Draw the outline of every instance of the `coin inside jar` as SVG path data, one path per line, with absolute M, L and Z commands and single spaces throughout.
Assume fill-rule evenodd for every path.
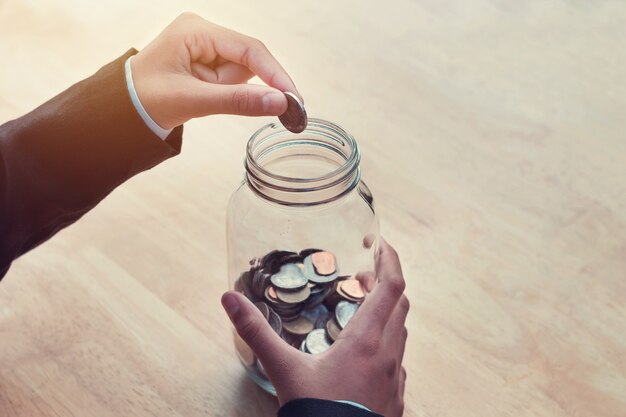
M 358 302 L 363 301 L 365 297 L 365 293 L 360 282 L 355 279 L 346 279 L 348 280 L 339 281 L 337 285 L 337 291 L 343 296 L 348 299 L 352 301 Z
M 278 301 L 276 292 L 273 286 L 268 286 L 265 291 L 265 298 L 272 303 L 277 303 Z
M 274 312 L 274 311 L 270 310 L 268 321 L 273 330 L 279 335 L 282 333 L 282 321 L 279 315 Z
M 335 317 L 339 326 L 343 329 L 345 328 L 356 312 L 359 306 L 358 304 L 352 302 L 346 301 L 340 301 L 337 305 L 335 309 Z
M 326 330 L 329 337 L 332 341 L 336 341 L 339 336 L 341 329 L 337 323 L 335 318 L 332 318 L 326 322 Z
M 234 287 L 245 294 L 261 312 L 272 328 L 286 343 L 307 353 L 322 353 L 336 341 L 342 330 L 350 320 L 367 294 L 365 287 L 353 274 L 340 274 L 335 255 L 331 252 L 320 249 L 306 249 L 298 253 L 286 250 L 274 250 L 263 256 L 253 258 L 250 262 L 250 269 L 239 275 Z M 250 352 L 243 347 L 237 346 L 242 363 L 249 364 L 252 359 Z M 258 363 L 258 357 L 253 359 Z
M 336 270 L 329 275 L 321 275 L 316 272 L 316 268 L 313 262 L 313 256 L 317 254 L 323 252 L 318 252 L 311 255 L 307 256 L 304 260 L 302 272 L 307 279 L 312 282 L 319 284 L 323 284 L 328 283 L 334 281 L 338 277 L 338 273 Z M 328 268 L 320 267 L 322 271 L 328 271 Z M 329 254 L 334 260 L 334 255 Z
M 311 261 L 315 270 L 316 274 L 324 276 L 328 276 L 334 274 L 336 271 L 336 261 L 335 256 L 331 253 L 323 251 L 324 252 L 318 252 L 311 254 Z
M 300 317 L 295 320 L 288 322 L 283 322 L 283 329 L 288 332 L 295 335 L 305 336 L 314 329 L 314 325 L 311 321 L 304 317 Z
M 300 290 L 294 291 L 289 291 L 278 289 L 276 289 L 276 295 L 279 300 L 286 303 L 293 304 L 302 302 L 308 299 L 311 293 L 311 290 L 307 285 Z
M 272 275 L 270 279 L 273 285 L 281 289 L 288 290 L 292 290 L 299 289 L 306 286 L 308 282 L 307 278 L 303 274 L 300 268 L 295 264 L 285 264 L 280 269 L 278 273 Z
M 330 348 L 330 344 L 326 336 L 326 329 L 315 329 L 308 334 L 305 340 L 306 342 L 305 346 L 307 351 L 313 354 L 319 354 L 325 351 Z
M 303 104 L 297 96 L 290 92 L 284 92 L 288 104 L 287 109 L 283 114 L 279 116 L 279 120 L 286 129 L 294 133 L 300 133 L 305 130 L 308 122 L 306 111 Z

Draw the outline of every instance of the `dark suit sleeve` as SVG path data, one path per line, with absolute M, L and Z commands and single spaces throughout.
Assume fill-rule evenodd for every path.
M 349 404 L 333 401 L 309 398 L 305 398 L 291 401 L 285 404 L 278 410 L 277 417 L 384 417 L 381 415 Z
M 115 188 L 129 178 L 179 153 L 182 140 L 182 126 L 175 129 L 164 142 L 147 127 L 134 108 L 127 89 L 124 70 L 125 59 L 138 51 L 132 49 L 121 57 L 100 69 L 96 74 L 76 84 L 28 114 L 0 126 L 0 280 L 14 259 L 48 239 L 61 229 L 71 224 L 92 208 Z

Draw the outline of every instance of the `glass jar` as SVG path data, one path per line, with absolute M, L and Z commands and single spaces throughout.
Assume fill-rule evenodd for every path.
M 287 343 L 308 353 L 318 353 L 329 347 L 362 301 L 365 295 L 356 274 L 373 273 L 379 230 L 372 194 L 361 178 L 359 149 L 354 138 L 339 126 L 321 119 L 309 119 L 306 131 L 295 134 L 274 123 L 262 127 L 253 134 L 247 145 L 244 180 L 230 198 L 227 219 L 228 271 L 230 288 L 242 292 L 257 305 L 271 325 Z M 274 388 L 267 378 L 260 363 L 251 350 L 235 332 L 235 344 L 238 355 L 249 376 L 266 391 L 275 394 Z

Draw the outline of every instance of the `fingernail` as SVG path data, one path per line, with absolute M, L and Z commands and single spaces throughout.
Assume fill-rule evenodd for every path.
M 225 293 L 222 298 L 222 304 L 228 315 L 231 319 L 235 316 L 240 309 L 240 303 L 237 296 L 231 293 Z
M 283 93 L 277 92 L 271 92 L 265 94 L 262 98 L 262 109 L 264 113 L 275 115 L 280 115 L 286 111 L 287 103 L 286 97 Z

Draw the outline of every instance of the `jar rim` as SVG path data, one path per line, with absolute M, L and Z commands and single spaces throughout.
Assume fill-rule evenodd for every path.
M 275 180 L 291 183 L 313 183 L 328 180 L 357 169 L 360 159 L 360 154 L 357 143 L 353 136 L 336 124 L 323 119 L 315 118 L 308 118 L 307 128 L 299 134 L 306 134 L 311 127 L 315 127 L 330 131 L 333 135 L 335 140 L 345 141 L 351 150 L 350 155 L 346 157 L 343 163 L 334 170 L 320 176 L 305 178 L 280 175 L 268 170 L 258 163 L 254 154 L 255 146 L 263 133 L 271 129 L 279 129 L 274 133 L 291 133 L 278 123 L 270 123 L 263 126 L 253 133 L 248 142 L 246 148 L 246 164 L 249 164 L 259 173 Z

